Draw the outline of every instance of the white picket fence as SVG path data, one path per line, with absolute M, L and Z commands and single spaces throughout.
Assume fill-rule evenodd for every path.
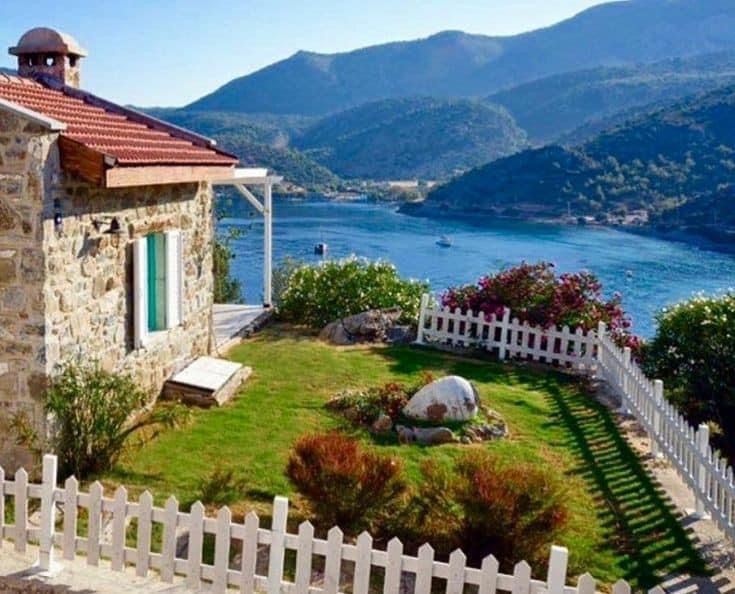
M 572 330 L 568 327 L 544 329 L 535 327 L 511 317 L 511 312 L 507 307 L 502 318 L 472 312 L 462 313 L 459 309 L 452 311 L 447 307 L 437 306 L 428 294 L 422 297 L 417 340 L 419 344 L 480 348 L 496 353 L 501 360 L 508 358 L 519 358 L 572 367 L 579 370 L 590 369 L 595 363 L 596 336 L 594 332 L 586 333 L 580 328 Z
M 703 423 L 695 430 L 670 402 L 665 399 L 663 381 L 648 379 L 638 365 L 631 360 L 631 352 L 629 348 L 620 349 L 608 336 L 604 324 L 600 324 L 598 331 L 597 366 L 599 374 L 616 392 L 621 400 L 621 411 L 635 416 L 650 438 L 652 455 L 666 459 L 696 496 L 696 515 L 701 518 L 710 517 L 731 540 L 735 542 L 735 482 L 732 468 L 709 444 L 709 427 Z
M 38 566 L 46 571 L 83 553 L 89 566 L 99 566 L 102 558 L 114 572 L 134 565 L 137 576 L 144 577 L 154 570 L 163 582 L 173 582 L 176 576 L 183 576 L 189 589 L 224 593 L 231 588 L 243 593 L 264 592 L 271 594 L 336 594 L 346 591 L 357 594 L 380 591 L 384 594 L 399 594 L 403 584 L 413 581 L 415 594 L 431 594 L 439 583 L 447 594 L 463 594 L 467 585 L 478 594 L 509 592 L 513 594 L 595 594 L 596 582 L 588 573 L 581 576 L 574 587 L 567 585 L 568 549 L 552 546 L 546 580 L 534 579 L 525 560 L 516 564 L 512 575 L 501 573 L 496 559 L 490 554 L 478 568 L 467 566 L 465 553 L 456 549 L 446 562 L 436 560 L 431 545 L 422 545 L 416 557 L 404 554 L 402 542 L 394 537 L 384 550 L 373 548 L 373 538 L 364 532 L 353 543 L 347 542 L 338 526 L 331 529 L 325 539 L 316 538 L 312 524 L 303 521 L 295 535 L 287 531 L 288 499 L 276 496 L 270 529 L 261 527 L 257 514 L 249 513 L 242 522 L 233 522 L 228 507 L 221 508 L 215 518 L 207 517 L 202 503 L 193 504 L 189 512 L 181 512 L 176 498 L 170 497 L 163 508 L 154 506 L 151 494 L 145 491 L 136 502 L 129 501 L 125 487 L 118 488 L 111 499 L 104 496 L 102 484 L 94 482 L 87 493 L 81 492 L 76 478 L 66 479 L 63 489 L 57 486 L 57 458 L 48 454 L 43 461 L 42 484 L 29 484 L 27 471 L 19 469 L 12 480 L 6 480 L 0 467 L 0 538 L 14 542 L 15 551 L 26 552 L 28 542 L 39 545 Z M 29 501 L 40 500 L 40 519 L 36 526 L 29 525 Z M 213 565 L 203 562 L 206 535 L 214 539 Z M 177 555 L 177 538 L 183 533 L 189 534 L 184 558 Z M 613 594 L 628 594 L 632 589 L 622 579 L 612 587 Z M 12 502 L 14 521 L 6 524 L 7 501 Z M 153 534 L 161 534 L 160 550 L 152 550 Z M 287 550 L 295 553 L 295 562 L 287 563 Z M 86 521 L 86 530 L 79 530 L 80 517 Z M 664 594 L 659 586 L 649 593 Z M 267 573 L 259 574 L 258 567 L 267 567 Z M 64 513 L 57 522 L 57 511 Z
M 732 468 L 709 445 L 709 427 L 703 423 L 695 430 L 664 396 L 663 381 L 649 379 L 632 359 L 630 348 L 620 349 L 610 337 L 604 324 L 600 324 L 597 331 L 584 332 L 580 327 L 573 331 L 567 327 L 546 329 L 534 327 L 511 318 L 511 312 L 506 308 L 502 319 L 488 318 L 482 313 L 451 311 L 436 304 L 428 294 L 422 298 L 418 329 L 417 343 L 427 345 L 480 348 L 496 353 L 500 359 L 513 358 L 531 360 L 564 366 L 585 372 L 593 372 L 613 388 L 621 400 L 621 411 L 635 416 L 650 437 L 652 454 L 667 459 L 692 491 L 696 499 L 696 514 L 700 517 L 710 517 L 729 539 L 735 542 L 735 485 Z

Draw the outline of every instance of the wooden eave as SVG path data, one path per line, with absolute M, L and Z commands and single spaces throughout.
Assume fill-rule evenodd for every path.
M 108 188 L 134 187 L 221 180 L 233 176 L 234 165 L 167 165 L 145 166 L 118 166 L 114 158 L 89 148 L 83 144 L 62 135 L 59 139 L 61 166 L 63 170 L 99 187 Z

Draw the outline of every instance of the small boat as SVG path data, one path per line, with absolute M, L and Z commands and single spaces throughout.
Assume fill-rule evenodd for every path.
M 328 248 L 327 244 L 323 242 L 319 242 L 321 243 L 317 243 L 314 247 L 314 254 L 317 255 L 323 256 L 327 254 Z
M 447 248 L 452 246 L 452 242 L 451 238 L 445 235 L 443 235 L 435 242 L 438 246 Z

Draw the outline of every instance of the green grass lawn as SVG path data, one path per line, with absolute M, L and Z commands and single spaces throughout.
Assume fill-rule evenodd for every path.
M 548 370 L 539 371 L 515 365 L 472 360 L 410 347 L 338 349 L 276 326 L 235 348 L 229 357 L 252 367 L 255 371 L 237 399 L 222 408 L 194 411 L 191 425 L 166 432 L 126 455 L 116 469 L 105 478 L 105 483 L 122 483 L 135 490 L 150 488 L 160 503 L 172 492 L 183 502 L 193 502 L 201 488 L 201 482 L 216 469 L 232 469 L 247 485 L 241 501 L 232 506 L 239 514 L 253 508 L 267 516 L 270 501 L 275 494 L 290 496 L 295 504 L 294 516 L 300 516 L 298 497 L 284 473 L 290 446 L 303 433 L 344 425 L 322 407 L 327 399 L 341 389 L 378 385 L 387 381 L 413 382 L 426 370 L 438 377 L 452 372 L 466 377 L 476 384 L 484 403 L 502 413 L 509 425 L 512 438 L 479 446 L 448 445 L 429 448 L 376 443 L 381 450 L 401 456 L 411 477 L 416 478 L 420 462 L 426 458 L 451 460 L 468 447 L 489 447 L 511 460 L 528 459 L 564 472 L 569 488 L 570 527 L 561 544 L 570 548 L 571 571 L 587 571 L 608 584 L 622 577 L 644 588 L 657 584 L 663 575 L 680 572 L 705 573 L 705 568 L 656 485 L 650 480 L 633 451 L 619 434 L 608 410 L 593 400 L 573 378 Z

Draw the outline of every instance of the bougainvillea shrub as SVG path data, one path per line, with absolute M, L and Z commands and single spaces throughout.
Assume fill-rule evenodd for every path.
M 596 276 L 587 271 L 557 274 L 553 263 L 541 262 L 532 264 L 525 263 L 502 271 L 496 274 L 481 277 L 476 284 L 451 288 L 445 291 L 441 298 L 441 304 L 453 310 L 459 309 L 463 312 L 483 313 L 489 318 L 493 316 L 502 317 L 506 308 L 522 322 L 546 328 L 565 325 L 572 329 L 596 330 L 599 322 L 605 322 L 618 343 L 630 346 L 637 351 L 640 346 L 639 339 L 630 333 L 631 321 L 622 308 L 622 297 L 617 292 L 607 300 L 603 295 L 603 288 Z

